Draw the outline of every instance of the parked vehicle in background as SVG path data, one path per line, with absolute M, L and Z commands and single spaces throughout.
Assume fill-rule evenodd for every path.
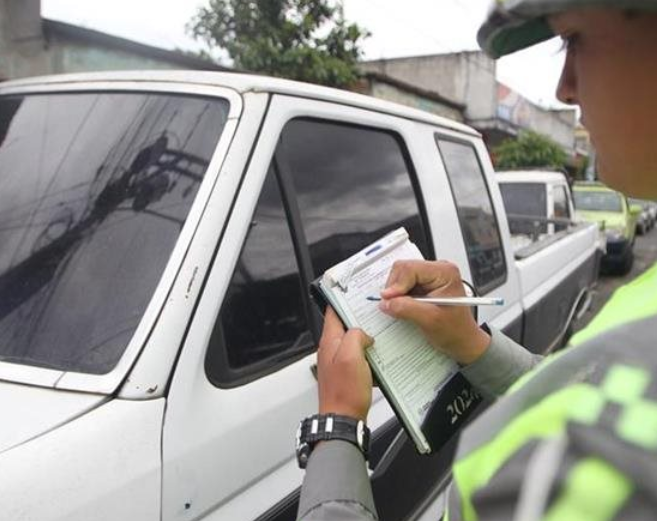
M 638 234 L 643 235 L 652 229 L 655 223 L 654 213 L 650 202 L 633 198 L 629 198 L 628 200 L 631 206 L 634 205 L 639 206 L 641 210 L 637 219 L 636 230 Z
M 299 420 L 317 410 L 316 349 L 323 320 L 309 299 L 308 285 L 319 274 L 391 230 L 404 225 L 426 258 L 452 259 L 479 294 L 503 297 L 506 305 L 481 307 L 478 317 L 538 353 L 559 347 L 572 321 L 585 304 L 596 277 L 596 225 L 570 225 L 546 239 L 514 252 L 498 185 L 482 137 L 470 127 L 420 111 L 347 92 L 255 75 L 186 72 L 106 73 L 31 79 L 0 84 L 0 420 L 0 519 L 50 521 L 220 521 L 293 521 L 303 475 L 296 463 L 293 440 Z M 373 488 L 382 520 L 413 520 L 442 503 L 437 499 L 449 483 L 456 439 L 446 440 L 432 456 L 418 456 L 380 392 L 375 389 L 368 423 L 373 433 L 370 456 Z M 476 401 L 467 381 L 457 373 L 438 395 L 446 424 L 459 426 Z
M 530 239 L 534 242 L 542 236 L 564 230 L 571 224 L 574 216 L 574 208 L 568 182 L 566 176 L 562 172 L 531 170 L 497 172 L 495 177 L 499 185 L 506 211 L 511 234 L 519 245 Z
M 650 218 L 652 219 L 653 227 L 657 222 L 657 203 L 654 201 L 644 201 L 648 206 L 648 210 L 650 213 Z
M 624 195 L 607 187 L 603 183 L 593 182 L 576 182 L 573 187 L 574 203 L 578 218 L 590 222 L 597 222 L 606 235 L 606 252 L 602 259 L 601 268 L 605 271 L 620 274 L 626 274 L 631 270 L 634 259 L 633 249 L 635 238 L 637 217 L 642 210 L 636 205 L 633 209 Z
M 653 227 L 657 222 L 657 202 L 653 201 L 645 201 L 648 206 L 649 211 L 653 223 Z

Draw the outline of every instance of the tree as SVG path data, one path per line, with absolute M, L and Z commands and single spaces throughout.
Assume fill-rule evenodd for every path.
M 497 168 L 502 169 L 536 168 L 540 167 L 558 170 L 564 170 L 568 164 L 568 157 L 562 148 L 547 137 L 532 131 L 522 131 L 517 139 L 508 139 L 493 150 L 493 154 Z
M 226 50 L 237 68 L 282 77 L 337 87 L 347 87 L 358 79 L 357 63 L 362 53 L 360 46 L 362 39 L 368 36 L 368 32 L 357 25 L 346 22 L 342 8 L 329 0 L 210 0 L 208 7 L 201 7 L 188 26 L 188 30 L 198 39 L 204 40 L 209 46 L 218 46 Z

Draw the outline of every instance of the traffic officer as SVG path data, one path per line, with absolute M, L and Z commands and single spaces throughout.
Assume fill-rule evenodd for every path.
M 383 294 L 382 310 L 392 316 L 416 322 L 433 344 L 459 362 L 466 377 L 484 394 L 503 397 L 463 432 L 459 444 L 447 513 L 448 520 L 593 521 L 654 519 L 657 509 L 657 265 L 617 291 L 599 315 L 571 341 L 572 347 L 537 364 L 538 359 L 497 331 L 480 329 L 466 310 L 420 304 L 404 296 L 417 286 L 432 296 L 455 296 L 463 293 L 459 270 L 448 262 L 401 262 L 394 266 Z M 630 196 L 657 200 L 657 142 L 653 131 L 657 118 L 657 0 L 497 0 L 478 36 L 482 48 L 492 57 L 500 57 L 557 35 L 564 40 L 566 58 L 557 93 L 561 102 L 581 105 L 582 119 L 598 152 L 598 172 L 607 185 Z M 299 518 L 305 521 L 377 519 L 360 444 L 336 439 L 312 446 L 300 501 Z M 363 353 L 371 341 L 361 330 L 344 331 L 334 313 L 328 310 L 318 352 L 320 415 L 336 414 L 346 426 L 365 420 L 370 406 L 372 379 Z

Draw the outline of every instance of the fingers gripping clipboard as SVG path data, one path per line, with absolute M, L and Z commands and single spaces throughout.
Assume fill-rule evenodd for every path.
M 430 454 L 445 444 L 463 425 L 481 399 L 461 374 L 456 363 L 433 348 L 418 328 L 409 322 L 394 319 L 382 313 L 378 308 L 378 304 L 367 299 L 367 295 L 376 295 L 384 288 L 390 269 L 397 259 L 424 259 L 417 247 L 411 242 L 405 228 L 399 228 L 328 270 L 311 284 L 310 294 L 323 312 L 329 303 L 347 328 L 360 327 L 374 339 L 374 344 L 365 354 L 380 388 L 390 404 L 408 436 L 412 439 L 418 452 L 422 454 Z

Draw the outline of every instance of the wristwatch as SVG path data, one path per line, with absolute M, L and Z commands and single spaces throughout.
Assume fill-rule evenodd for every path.
M 370 431 L 363 421 L 346 416 L 334 414 L 316 414 L 301 421 L 298 428 L 296 438 L 296 452 L 298 465 L 301 469 L 305 469 L 312 451 L 318 442 L 338 439 L 346 441 L 351 443 L 361 450 L 366 460 L 369 453 Z

